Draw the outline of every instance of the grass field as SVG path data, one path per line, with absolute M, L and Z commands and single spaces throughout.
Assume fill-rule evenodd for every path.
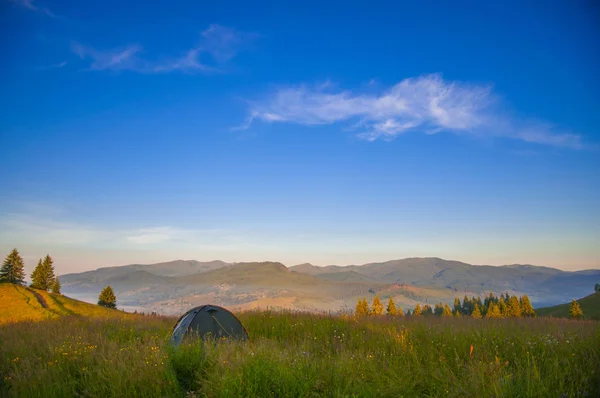
M 314 397 L 412 397 L 416 396 L 481 397 L 600 397 L 600 324 L 596 322 L 542 319 L 485 319 L 429 317 L 405 318 L 373 318 L 357 319 L 350 317 L 268 312 L 246 312 L 239 316 L 252 338 L 247 344 L 228 341 L 206 342 L 191 342 L 172 352 L 166 342 L 176 319 L 157 317 L 117 318 L 109 319 L 72 316 L 38 322 L 22 322 L 0 325 L 0 396 L 47 397 L 182 397 Z

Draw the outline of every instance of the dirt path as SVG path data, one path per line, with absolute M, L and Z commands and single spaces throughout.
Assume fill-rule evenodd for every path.
M 32 293 L 43 308 L 47 309 L 49 308 L 47 303 L 43 297 L 33 289 L 27 288 L 28 291 Z

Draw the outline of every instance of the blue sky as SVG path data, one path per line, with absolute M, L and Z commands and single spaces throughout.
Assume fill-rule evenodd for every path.
M 591 1 L 515 2 L 389 2 L 328 2 L 270 3 L 173 1 L 169 2 L 86 2 L 15 0 L 1 3 L 2 55 L 1 72 L 0 175 L 4 189 L 0 199 L 0 250 L 7 252 L 16 245 L 23 253 L 28 270 L 47 252 L 54 256 L 59 273 L 137 262 L 148 263 L 179 258 L 234 261 L 275 260 L 285 263 L 354 264 L 416 256 L 436 256 L 479 264 L 530 263 L 568 269 L 600 268 L 600 54 L 599 7 Z

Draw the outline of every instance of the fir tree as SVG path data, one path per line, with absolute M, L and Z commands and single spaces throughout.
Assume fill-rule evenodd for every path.
M 111 287 L 107 285 L 101 292 L 99 296 L 98 303 L 98 305 L 110 308 L 116 308 L 116 297 Z
M 571 305 L 570 303 L 569 312 L 569 318 L 574 319 L 582 319 L 583 317 L 583 312 L 578 302 L 574 299 L 573 299 Z
M 465 294 L 462 305 L 462 309 L 461 313 L 465 315 L 470 315 L 472 311 L 471 303 L 468 297 Z
M 366 300 L 366 298 L 363 298 L 358 300 L 355 311 L 356 315 L 362 316 L 366 316 L 369 315 L 369 306 Z
M 420 304 L 417 304 L 414 309 L 412 315 L 415 316 L 421 316 L 422 314 L 422 310 Z
M 372 313 L 375 315 L 382 315 L 384 310 L 384 307 L 379 298 L 378 295 L 376 295 L 373 300 L 371 307 L 372 309 Z
M 454 311 L 457 312 L 461 312 L 462 309 L 460 300 L 458 297 L 454 299 Z
M 406 316 L 409 317 L 411 317 L 413 315 L 410 309 L 408 310 L 407 311 Z
M 7 282 L 15 284 L 24 285 L 24 280 L 25 276 L 24 269 L 24 263 L 22 258 L 16 248 L 6 257 L 0 269 L 0 282 Z
M 48 255 L 44 258 L 43 264 L 45 283 L 45 290 L 49 290 L 52 286 L 54 283 L 55 278 L 54 267 L 52 258 Z
M 423 315 L 428 315 L 426 316 L 433 315 L 433 310 L 431 306 L 427 304 L 426 303 L 423 307 L 422 312 Z
M 404 313 L 402 307 L 398 306 L 397 309 L 397 316 L 404 316 Z
M 61 286 L 60 282 L 58 277 L 56 277 L 51 287 L 51 291 L 56 294 L 60 294 Z
M 527 295 L 523 295 L 520 299 L 520 307 L 521 305 L 522 316 L 527 317 L 534 317 L 535 315 L 535 311 Z
M 511 296 L 508 301 L 507 303 L 509 316 L 516 317 L 521 317 L 522 313 L 522 312 L 519 300 L 516 296 Z
M 443 308 L 442 316 L 453 316 L 452 311 L 449 305 L 446 303 Z
M 44 265 L 42 259 L 40 259 L 37 265 L 33 271 L 31 275 L 32 283 L 31 282 L 31 287 L 35 289 L 46 289 L 46 287 L 44 287 L 45 283 L 45 278 Z
M 501 314 L 501 317 L 505 317 L 510 316 L 508 312 L 508 308 L 505 301 L 504 302 L 504 297 L 501 296 L 498 302 L 498 306 Z
M 444 308 L 444 306 L 442 302 L 435 304 L 434 311 L 434 315 L 441 316 L 443 312 Z
M 397 310 L 392 296 L 390 296 L 388 302 L 386 310 L 386 313 L 391 316 L 396 316 L 397 314 Z
M 457 318 L 463 317 L 462 316 L 462 315 L 460 311 L 459 310 L 456 310 L 453 312 L 453 316 Z
M 500 318 L 502 317 L 499 306 L 491 300 L 485 316 L 487 318 Z
M 480 311 L 479 306 L 476 302 L 473 311 L 471 315 L 474 318 L 481 318 L 482 316 Z

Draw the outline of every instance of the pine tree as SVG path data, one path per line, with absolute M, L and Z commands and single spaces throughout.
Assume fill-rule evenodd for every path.
M 49 254 L 44 259 L 43 263 L 44 267 L 45 287 L 46 285 L 45 289 L 48 290 L 51 288 L 54 283 L 55 277 L 53 261 Z
M 454 299 L 454 311 L 457 312 L 461 312 L 462 310 L 460 299 L 458 297 Z
M 444 306 L 442 302 L 435 304 L 434 311 L 434 315 L 441 316 L 444 310 Z
M 443 308 L 442 316 L 453 316 L 452 311 L 449 305 L 446 303 Z
M 56 277 L 51 287 L 52 292 L 56 294 L 60 294 L 61 286 L 60 282 L 58 277 Z
M 396 316 L 397 314 L 397 310 L 392 296 L 390 296 L 388 302 L 386 310 L 387 314 L 391 316 Z
M 430 316 L 428 315 L 433 315 L 433 310 L 431 306 L 427 304 L 426 303 L 423 307 L 422 314 L 425 315 Z
M 535 315 L 535 311 L 527 295 L 523 295 L 520 299 L 520 304 L 522 312 L 522 316 L 527 317 L 534 317 Z
M 489 306 L 485 316 L 487 318 L 500 318 L 502 317 L 499 306 L 495 303 L 492 300 L 489 304 Z
M 574 319 L 582 319 L 583 317 L 583 312 L 578 302 L 574 299 L 573 299 L 571 305 L 570 303 L 569 312 L 569 318 Z
M 116 308 L 116 297 L 111 287 L 107 285 L 101 292 L 99 296 L 98 305 L 110 308 Z
M 472 311 L 471 303 L 468 297 L 465 294 L 462 305 L 462 309 L 461 313 L 465 315 L 470 315 Z
M 44 265 L 42 259 L 40 259 L 37 265 L 33 271 L 31 275 L 32 283 L 31 282 L 31 287 L 37 289 L 47 289 L 44 287 L 45 283 L 45 278 Z
M 371 306 L 372 312 L 375 315 L 382 315 L 384 310 L 384 307 L 379 298 L 377 294 L 374 298 Z
M 397 309 L 397 316 L 403 316 L 405 315 L 403 311 L 402 307 L 398 306 Z
M 507 303 L 509 316 L 516 317 L 521 317 L 522 313 L 522 312 L 519 300 L 516 296 L 511 296 L 508 302 Z
M 370 311 L 368 303 L 365 297 L 361 299 L 359 299 L 356 308 L 356 314 L 360 316 L 366 316 L 370 314 Z
M 24 280 L 25 276 L 24 269 L 24 263 L 22 258 L 16 248 L 6 257 L 0 269 L 0 282 L 7 282 L 15 284 L 24 285 Z
M 456 310 L 453 312 L 453 316 L 457 318 L 463 317 L 462 316 L 462 315 L 460 311 L 459 310 Z
M 420 304 L 417 304 L 414 309 L 412 315 L 415 316 L 421 316 L 422 314 L 422 310 Z
M 473 311 L 471 315 L 474 318 L 481 318 L 482 316 L 480 311 L 479 306 L 476 302 Z
M 505 301 L 504 302 L 504 298 L 501 294 L 499 301 L 498 300 L 498 305 L 501 315 L 501 317 L 506 317 L 510 316 L 508 310 L 508 308 Z

